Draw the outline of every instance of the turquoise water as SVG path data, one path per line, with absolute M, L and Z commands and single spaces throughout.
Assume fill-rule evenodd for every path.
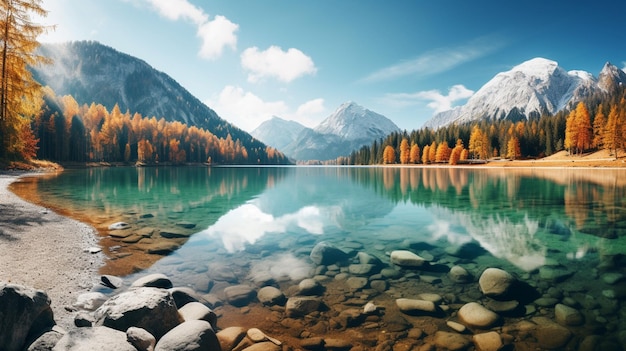
M 626 295 L 625 263 L 626 245 L 626 171 L 591 169 L 530 169 L 396 168 L 276 167 L 258 168 L 240 167 L 182 168 L 105 168 L 69 170 L 55 177 L 24 183 L 20 187 L 35 187 L 39 198 L 51 207 L 62 208 L 99 228 L 104 236 L 102 241 L 109 259 L 102 271 L 133 277 L 152 272 L 166 273 L 177 285 L 191 286 L 201 293 L 219 294 L 224 286 L 235 284 L 261 285 L 271 281 L 287 290 L 302 279 L 325 274 L 308 257 L 316 243 L 327 241 L 351 255 L 363 250 L 388 264 L 390 251 L 410 250 L 431 261 L 432 267 L 445 267 L 423 275 L 445 277 L 446 268 L 460 264 L 477 278 L 486 267 L 497 267 L 508 271 L 546 295 L 550 288 L 560 289 L 562 296 L 578 299 L 596 299 L 598 304 L 576 306 L 585 314 L 587 327 L 575 332 L 617 336 L 626 328 L 624 302 Z M 394 288 L 394 280 L 389 280 L 391 292 L 368 292 L 370 298 L 383 300 L 407 294 L 399 291 L 407 280 L 424 272 L 413 272 Z M 119 237 L 108 237 L 107 226 L 118 221 L 129 223 L 132 229 Z M 173 245 L 166 252 L 148 253 L 150 249 L 165 242 Z M 440 286 L 442 293 L 468 294 L 466 290 Z M 537 307 L 534 313 L 550 315 L 553 311 Z M 607 326 L 600 330 L 588 326 L 597 324 Z M 607 275 L 618 278 L 607 283 Z

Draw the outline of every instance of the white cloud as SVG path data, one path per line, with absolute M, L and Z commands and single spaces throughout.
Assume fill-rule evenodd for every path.
M 468 89 L 462 85 L 454 85 L 449 90 L 447 95 L 443 95 L 439 90 L 432 90 L 413 93 L 406 93 L 388 94 L 382 99 L 386 104 L 398 107 L 405 107 L 417 104 L 423 101 L 428 101 L 427 106 L 433 110 L 433 113 L 437 113 L 450 110 L 454 107 L 456 102 L 470 98 L 474 93 L 474 91 Z
M 324 99 L 319 98 L 312 100 L 308 101 L 299 106 L 296 112 L 296 115 L 301 116 L 307 116 L 321 113 L 325 111 L 324 103 Z
M 240 27 L 223 16 L 217 15 L 213 20 L 200 8 L 192 4 L 186 0 L 147 0 L 162 17 L 175 21 L 181 20 L 190 22 L 197 27 L 197 35 L 202 42 L 201 47 L 199 52 L 199 56 L 206 59 L 215 59 L 221 56 L 225 47 L 236 49 L 237 39 L 236 33 Z
M 223 118 L 244 130 L 251 131 L 264 121 L 269 119 L 274 116 L 278 116 L 284 119 L 296 121 L 306 126 L 312 127 L 318 124 L 323 119 L 323 115 L 326 111 L 324 104 L 324 99 L 319 98 L 308 101 L 298 106 L 295 110 L 291 109 L 285 101 L 265 101 L 260 97 L 237 86 L 227 86 L 213 99 L 211 99 L 205 103 L 211 107 Z
M 281 101 L 269 102 L 264 101 L 253 93 L 244 91 L 241 87 L 230 86 L 226 86 L 220 93 L 216 99 L 207 103 L 210 106 L 223 118 L 241 128 L 247 131 L 251 131 L 263 121 L 270 118 L 275 115 L 282 116 L 288 112 L 288 108 L 285 102 Z
M 258 47 L 252 47 L 245 50 L 241 55 L 241 63 L 244 69 L 249 70 L 248 81 L 253 82 L 257 82 L 262 79 L 272 77 L 284 82 L 290 82 L 302 76 L 309 74 L 315 74 L 317 70 L 312 59 L 301 51 L 292 47 L 286 51 L 277 46 L 272 46 L 264 51 L 260 51 Z
M 201 25 L 209 20 L 208 15 L 205 14 L 203 10 L 190 3 L 186 0 L 148 0 L 149 2 L 160 15 L 170 20 L 176 21 L 181 19 L 192 21 L 194 24 Z
M 217 58 L 222 54 L 224 47 L 229 46 L 232 50 L 236 49 L 237 37 L 235 33 L 238 29 L 238 25 L 228 20 L 226 17 L 217 15 L 213 21 L 208 21 L 198 27 L 198 35 L 202 40 L 202 45 L 199 55 L 204 58 L 211 59 Z
M 376 82 L 395 79 L 407 76 L 431 75 L 447 71 L 464 63 L 487 55 L 499 49 L 505 45 L 504 41 L 499 38 L 493 37 L 483 37 L 474 40 L 464 45 L 452 48 L 443 48 L 437 49 L 427 52 L 416 58 L 398 63 L 381 69 L 360 80 L 363 82 Z
M 321 98 L 317 98 L 306 102 L 300 105 L 296 110 L 295 114 L 291 114 L 286 116 L 288 118 L 296 121 L 305 126 L 310 127 L 315 127 L 325 118 L 324 113 L 326 112 L 326 108 L 324 105 L 325 100 Z

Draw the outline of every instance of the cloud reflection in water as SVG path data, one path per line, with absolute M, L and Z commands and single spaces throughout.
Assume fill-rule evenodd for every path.
M 291 229 L 295 229 L 300 228 L 310 234 L 320 235 L 324 233 L 324 228 L 326 216 L 320 208 L 315 206 L 307 206 L 303 207 L 296 212 L 283 215 L 279 217 L 275 217 L 271 214 L 265 213 L 253 202 L 249 202 L 224 214 L 214 225 L 194 236 L 194 240 L 206 238 L 217 238 L 221 239 L 225 249 L 231 253 L 243 250 L 246 244 L 253 244 L 265 235 L 271 233 L 284 233 Z

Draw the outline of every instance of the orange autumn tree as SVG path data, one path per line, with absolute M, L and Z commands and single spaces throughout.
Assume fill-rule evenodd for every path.
M 410 153 L 410 157 L 409 162 L 413 164 L 419 163 L 420 159 L 420 147 L 415 143 L 414 142 L 411 146 Z
M 462 139 L 457 139 L 456 145 L 455 146 L 452 150 L 450 155 L 449 162 L 450 165 L 456 165 L 462 159 L 462 154 L 465 150 Z
M 584 103 L 580 102 L 575 109 L 571 111 L 566 120 L 565 138 L 564 145 L 566 149 L 570 150 L 570 154 L 581 154 L 592 146 L 592 131 L 590 119 L 590 115 Z
M 383 163 L 386 164 L 395 164 L 395 151 L 393 147 L 389 145 L 388 145 L 384 148 L 383 155 Z
M 408 164 L 410 159 L 410 150 L 408 140 L 405 138 L 403 138 L 400 145 L 400 163 L 403 164 Z
M 44 17 L 48 14 L 41 6 L 42 0 L 5 0 L 0 2 L 0 140 L 0 159 L 18 160 L 23 159 L 28 160 L 35 156 L 36 146 L 36 139 L 30 128 L 30 123 L 41 105 L 41 87 L 33 78 L 29 67 L 45 63 L 47 59 L 35 53 L 39 44 L 36 38 L 47 31 L 49 27 L 39 25 L 31 20 L 31 14 L 37 16 Z
M 451 151 L 446 140 L 438 145 L 436 152 L 436 162 L 448 162 L 450 157 Z

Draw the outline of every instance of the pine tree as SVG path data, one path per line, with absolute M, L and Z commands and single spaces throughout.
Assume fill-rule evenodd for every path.
M 44 33 L 50 28 L 33 23 L 30 18 L 31 13 L 44 18 L 48 14 L 41 6 L 42 0 L 2 0 L 0 4 L 0 43 L 1 47 L 0 74 L 0 158 L 25 159 L 33 152 L 25 150 L 34 138 L 31 131 L 24 126 L 30 126 L 30 121 L 39 109 L 41 105 L 41 87 L 33 78 L 28 67 L 48 62 L 45 58 L 33 53 L 39 45 L 37 38 L 40 34 Z

